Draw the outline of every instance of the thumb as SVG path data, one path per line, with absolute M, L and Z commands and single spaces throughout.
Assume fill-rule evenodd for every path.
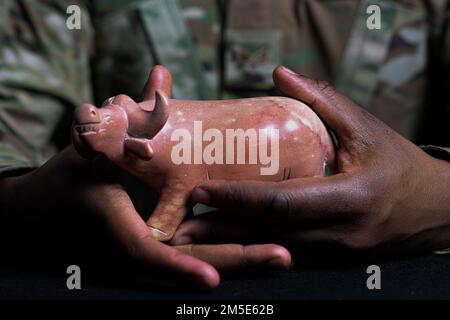
M 289 69 L 283 66 L 279 66 L 274 70 L 273 75 L 274 82 L 278 89 L 285 94 L 306 104 L 314 110 L 318 115 L 341 139 L 352 138 L 352 134 L 360 130 L 369 113 L 338 92 L 325 81 L 314 80 L 300 75 Z

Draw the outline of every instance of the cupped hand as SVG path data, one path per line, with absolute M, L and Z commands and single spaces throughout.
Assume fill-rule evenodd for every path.
M 274 82 L 280 91 L 310 106 L 334 133 L 339 143 L 337 154 L 337 173 L 331 176 L 294 179 L 281 182 L 234 181 L 209 181 L 197 186 L 193 193 L 193 201 L 220 208 L 220 212 L 184 222 L 179 228 L 171 243 L 177 244 L 186 243 L 223 241 L 231 238 L 249 241 L 277 241 L 301 248 L 305 246 L 335 248 L 371 257 L 424 252 L 435 249 L 450 247 L 450 164 L 429 156 L 418 147 L 398 134 L 384 123 L 333 89 L 328 83 L 314 80 L 298 75 L 284 67 L 278 67 L 274 72 Z

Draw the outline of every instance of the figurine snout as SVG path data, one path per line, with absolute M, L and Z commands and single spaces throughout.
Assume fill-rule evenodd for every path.
M 100 123 L 101 121 L 101 116 L 99 110 L 94 106 L 90 104 L 84 104 L 76 108 L 74 115 L 74 122 L 77 124 L 91 124 Z

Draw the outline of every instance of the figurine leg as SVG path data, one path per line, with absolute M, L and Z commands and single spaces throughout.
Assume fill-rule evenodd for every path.
M 189 209 L 187 203 L 189 199 L 190 193 L 184 189 L 182 190 L 177 190 L 173 188 L 169 188 L 163 190 L 160 196 L 159 202 L 147 222 L 147 224 L 152 230 L 152 234 L 154 238 L 160 241 L 167 241 L 171 239 L 176 229 L 182 221 L 188 212 Z

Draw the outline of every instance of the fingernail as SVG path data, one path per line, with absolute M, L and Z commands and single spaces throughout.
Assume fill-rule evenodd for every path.
M 171 235 L 163 231 L 162 230 L 155 227 L 149 225 L 150 230 L 154 239 L 161 241 L 166 241 L 170 239 L 171 237 Z
M 199 187 L 196 187 L 193 192 L 192 195 L 192 200 L 195 202 L 206 204 L 209 204 L 210 200 L 210 196 L 208 192 L 205 190 Z
M 282 65 L 279 67 L 284 70 L 282 71 L 284 71 L 292 75 L 299 76 L 297 75 L 299 74 L 294 71 Z

